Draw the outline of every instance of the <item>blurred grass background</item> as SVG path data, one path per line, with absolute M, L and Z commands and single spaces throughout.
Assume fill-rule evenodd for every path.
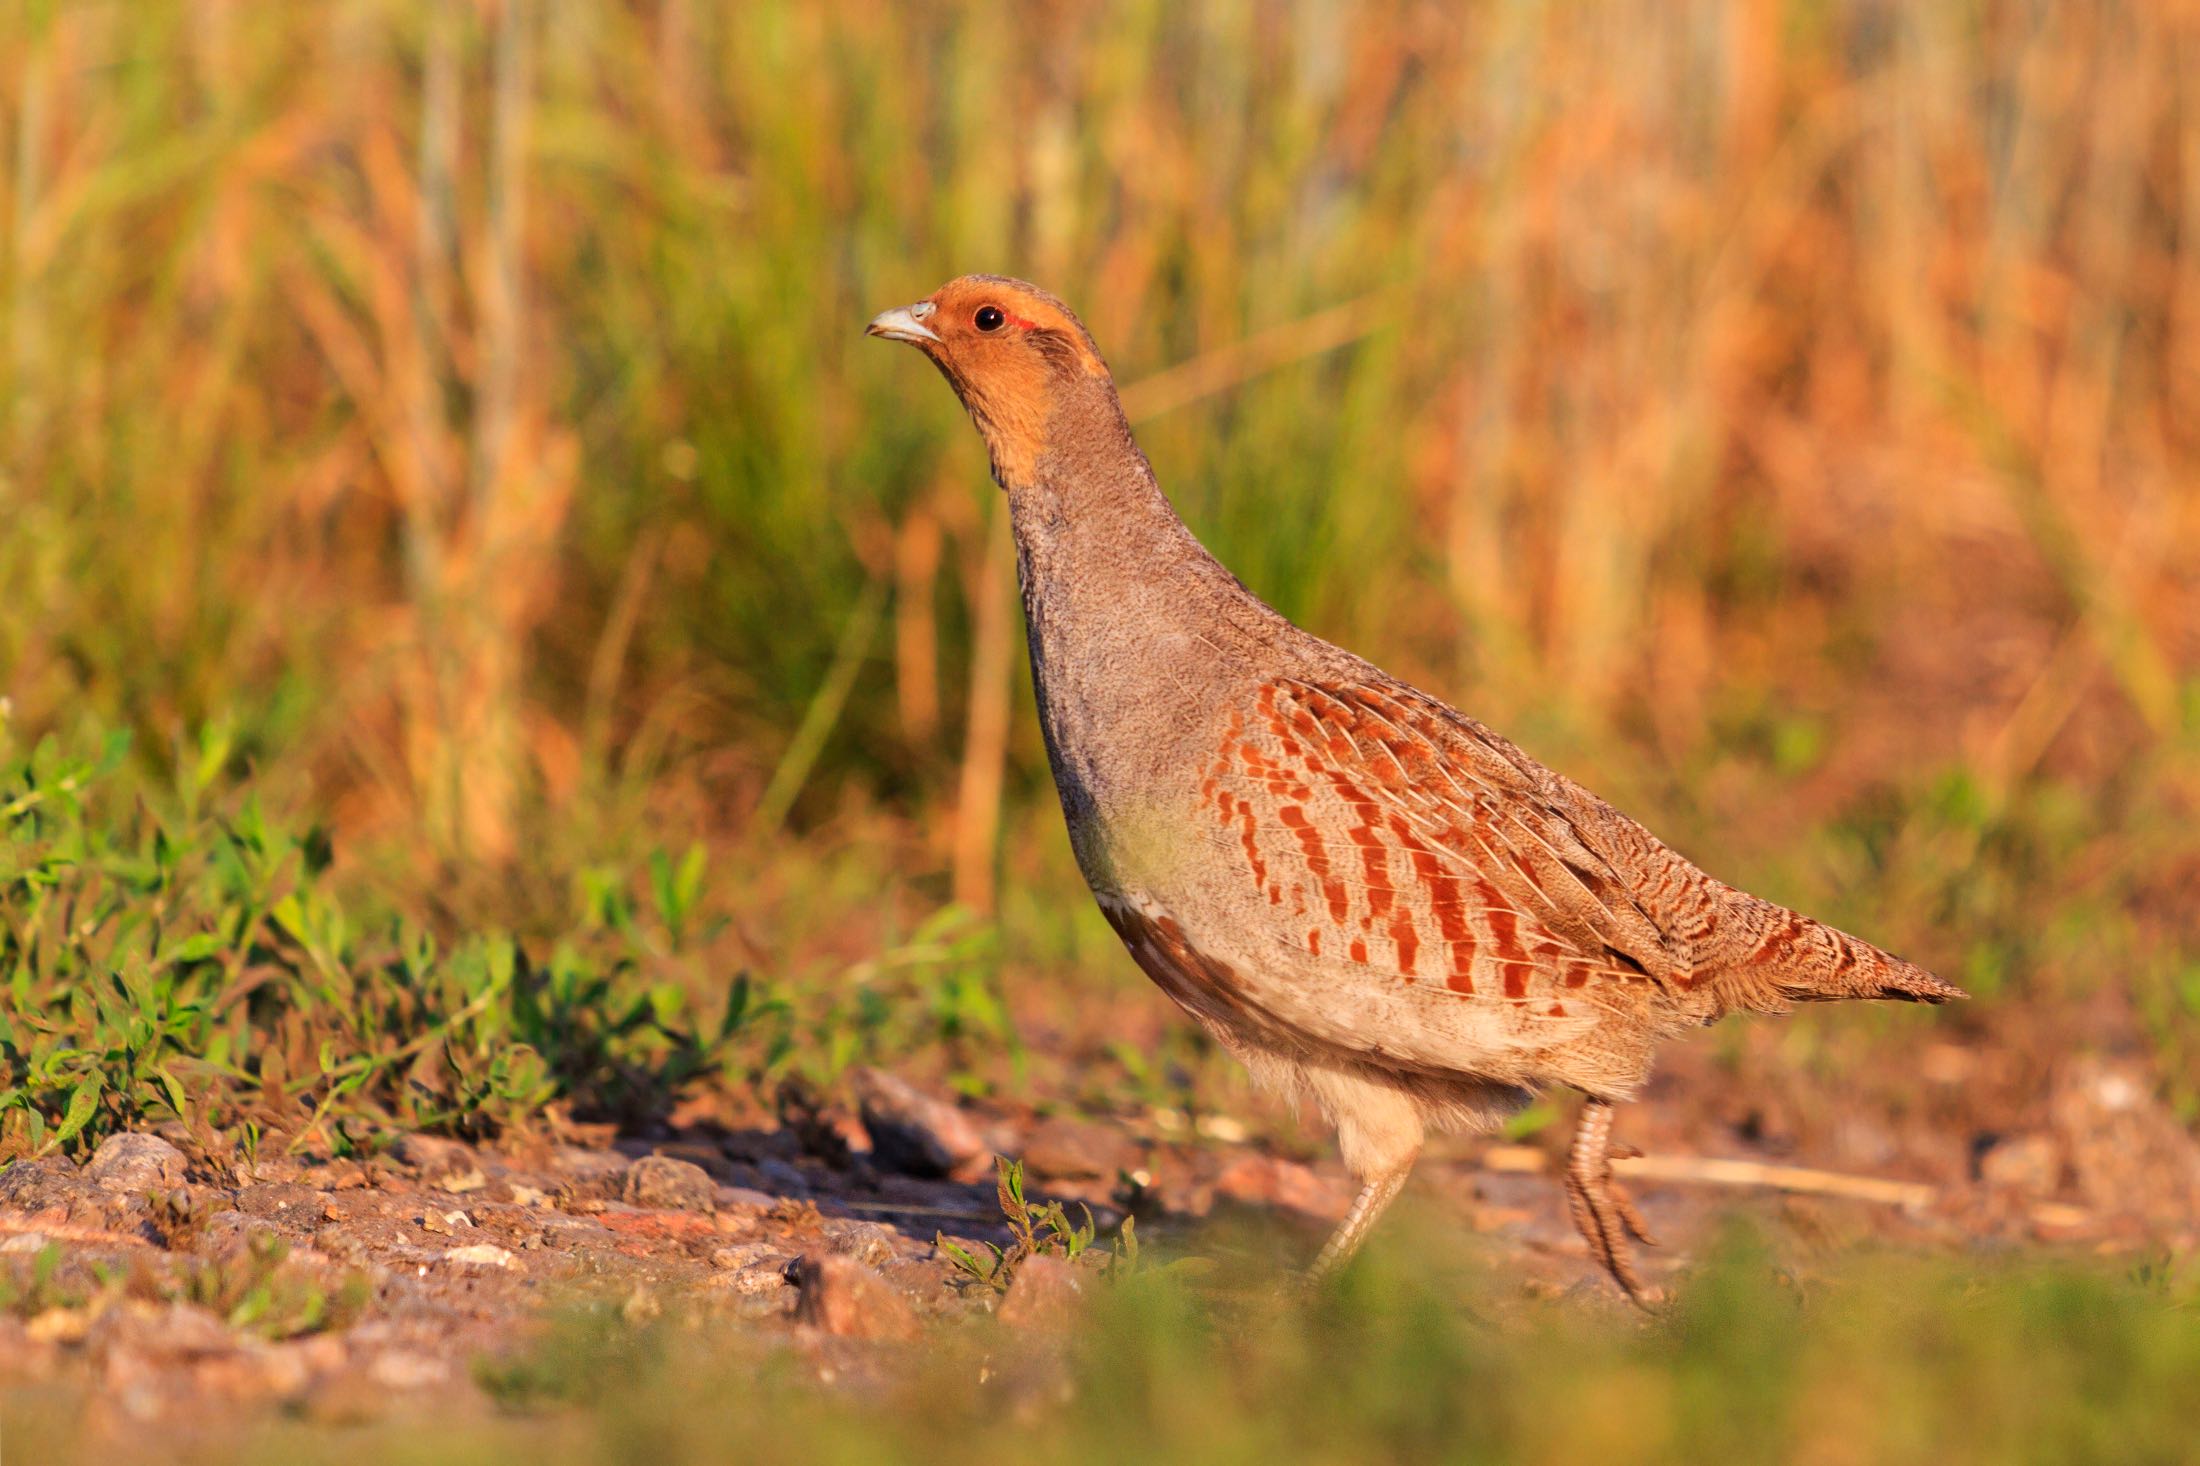
M 860 338 L 861 322 L 967 269 L 1036 277 L 1078 306 L 1109 356 L 1164 484 L 1217 553 L 1288 614 L 1452 698 L 1650 821 L 1715 871 L 1853 925 L 1995 998 L 2148 1053 L 2190 1117 L 2200 1049 L 2200 10 L 2189 4 L 1736 0 L 1713 4 L 962 4 L 347 0 L 303 6 L 8 0 L 0 68 L 0 740 L 123 729 L 152 788 L 182 785 L 207 746 L 272 804 L 327 821 L 337 868 L 432 922 L 562 928 L 614 874 L 704 844 L 723 921 L 695 980 L 878 954 L 949 903 L 997 918 L 1018 964 L 1136 982 L 1077 894 L 1028 711 L 1001 504 L 955 402 L 918 362 Z

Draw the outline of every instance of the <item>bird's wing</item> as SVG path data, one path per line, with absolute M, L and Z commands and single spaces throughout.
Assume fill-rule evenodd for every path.
M 1314 683 L 1281 678 L 1263 685 L 1254 700 L 1231 717 L 1199 787 L 1200 818 L 1243 892 L 1232 927 L 1256 931 L 1266 945 L 1225 966 L 1245 1006 L 1325 1042 L 1424 1065 L 1467 1068 L 1476 1054 L 1538 1050 L 1578 1039 L 1617 1014 L 1636 1014 L 1677 968 L 1666 940 L 1607 862 L 1590 849 L 1544 794 L 1533 762 L 1441 704 L 1388 681 Z M 1211 960 L 1216 943 L 1194 932 L 1183 937 Z
M 1961 995 L 1960 989 L 1851 935 L 1733 888 L 1713 878 L 1602 799 L 1545 767 L 1471 718 L 1410 687 L 1380 677 L 1345 685 L 1281 684 L 1271 706 L 1294 741 L 1330 764 L 1355 756 L 1373 775 L 1366 787 L 1441 849 L 1468 857 L 1505 896 L 1582 954 L 1648 978 L 1667 1007 L 1700 1022 L 1735 1008 L 1780 1012 L 1791 1002 L 1837 998 L 1888 998 L 1937 1002 Z
M 1342 733 L 1350 745 L 1364 750 L 1384 797 L 1420 811 L 1423 822 L 1441 830 L 1447 845 L 1479 854 L 1507 894 L 1584 952 L 1611 958 L 1662 983 L 1685 986 L 1688 974 L 1679 942 L 1644 902 L 1649 894 L 1609 859 L 1599 835 L 1603 823 L 1625 819 L 1595 800 L 1602 822 L 1584 818 L 1580 791 L 1485 726 L 1416 689 L 1387 681 L 1323 688 L 1305 683 L 1289 683 L 1295 732 Z

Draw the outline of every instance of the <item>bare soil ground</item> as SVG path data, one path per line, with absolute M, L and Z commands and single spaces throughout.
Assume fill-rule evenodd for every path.
M 1087 1117 L 960 1105 L 891 1076 L 860 1074 L 846 1105 L 787 1095 L 772 1113 L 696 1105 L 643 1136 L 572 1127 L 495 1148 L 412 1135 L 368 1162 L 263 1156 L 251 1164 L 193 1153 L 182 1134 L 114 1136 L 82 1165 L 59 1155 L 22 1163 L 0 1176 L 0 1254 L 13 1304 L 0 1322 L 0 1389 L 69 1390 L 96 1429 L 183 1431 L 257 1409 L 312 1420 L 367 1420 L 397 1409 L 488 1409 L 484 1381 L 531 1346 L 559 1303 L 608 1302 L 635 1319 L 675 1306 L 830 1357 L 894 1351 L 986 1312 L 1017 1328 L 1060 1325 L 1092 1272 L 1051 1262 L 1026 1269 L 1004 1294 L 966 1275 L 933 1238 L 1006 1244 L 992 1171 L 995 1152 L 1022 1157 L 1034 1195 L 1088 1204 L 1105 1238 L 1131 1212 L 1148 1252 L 1216 1254 L 1243 1279 L 1277 1275 L 1304 1259 L 1348 1201 L 1351 1183 L 1332 1158 L 1302 1164 L 1218 1116 L 1193 1124 L 1169 1112 Z M 1728 1212 L 1749 1214 L 1800 1279 L 1828 1252 L 1878 1244 L 1937 1251 L 2038 1246 L 2139 1255 L 2192 1250 L 2200 1207 L 2200 1147 L 2149 1095 L 2142 1073 L 2100 1059 L 2058 1060 L 2010 1037 L 1963 1046 L 1929 1038 L 1899 1045 L 1872 1084 L 1813 1080 L 1763 1027 L 1730 1049 L 1682 1048 L 1646 1103 L 1625 1112 L 1632 1184 L 1662 1246 L 1642 1256 L 1653 1280 L 1676 1281 Z M 1414 1236 L 1456 1236 L 1524 1292 L 1623 1312 L 1568 1225 L 1553 1173 L 1570 1115 L 1523 1142 L 1453 1141 L 1425 1161 L 1408 1201 L 1430 1224 Z

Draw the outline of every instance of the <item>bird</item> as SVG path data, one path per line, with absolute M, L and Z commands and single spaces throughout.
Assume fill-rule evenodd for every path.
M 1094 338 L 1061 299 L 1021 279 L 975 273 L 870 320 L 866 334 L 915 346 L 944 375 L 981 435 L 1011 520 L 1039 724 L 1075 859 L 1099 907 L 1139 967 L 1270 1092 L 1311 1100 L 1331 1126 L 1359 1192 L 1307 1272 L 1320 1280 L 1350 1260 L 1404 1184 L 1431 1132 L 1488 1133 L 1554 1086 L 1585 1095 L 1562 1177 L 1570 1215 L 1593 1260 L 1639 1306 L 1655 1307 L 1629 1244 L 1656 1245 L 1638 1208 L 1612 1174 L 1614 1108 L 1640 1096 L 1659 1042 L 1736 1012 L 1779 1013 L 1800 1002 L 1878 998 L 1937 1003 L 1966 996 L 1958 987 L 1865 941 L 1716 880 L 1606 802 L 1463 712 L 1286 620 L 1212 556 L 1171 506 L 1133 433 Z

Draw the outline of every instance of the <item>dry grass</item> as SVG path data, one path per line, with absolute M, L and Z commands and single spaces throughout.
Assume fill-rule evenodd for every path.
M 749 4 L 46 5 L 17 0 L 0 69 L 2 688 L 19 731 L 98 716 L 157 752 L 211 721 L 273 788 L 333 812 L 346 858 L 378 853 L 419 890 L 508 906 L 560 888 L 575 852 L 701 833 L 738 845 L 744 873 L 901 822 L 888 862 L 930 898 L 991 907 L 1004 870 L 1057 890 L 1040 752 L 1022 698 L 995 497 L 948 394 L 857 334 L 866 316 L 970 267 L 1036 275 L 1081 305 L 1116 366 L 1164 480 L 1220 553 L 1289 613 L 1439 687 L 1669 826 L 1707 860 L 1824 900 L 1973 977 L 1996 964 L 2043 993 L 2139 970 L 2173 1048 L 2200 1004 L 2183 880 L 2200 721 L 2200 12 L 2191 5 L 1737 3 L 1574 7 Z M 2114 921 L 2100 957 L 2039 937 L 2042 892 Z

